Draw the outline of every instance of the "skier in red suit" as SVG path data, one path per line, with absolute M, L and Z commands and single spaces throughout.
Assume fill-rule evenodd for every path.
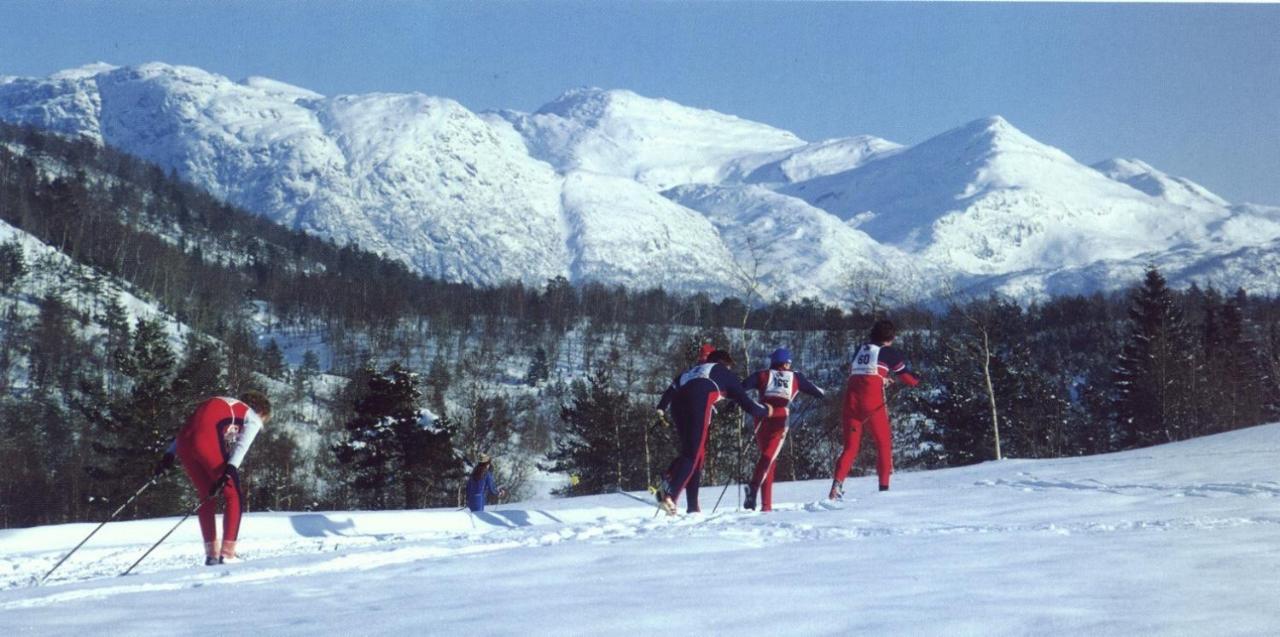
M 746 509 L 755 509 L 758 494 L 760 498 L 761 511 L 771 511 L 771 489 L 776 468 L 776 460 L 781 451 L 788 429 L 789 406 L 800 391 L 819 399 L 826 397 L 824 391 L 811 383 L 800 373 L 791 369 L 791 356 L 787 348 L 778 348 L 770 355 L 770 368 L 758 371 L 749 376 L 744 385 L 745 389 L 758 391 L 761 402 L 773 407 L 772 413 L 767 419 L 756 419 L 755 434 L 760 454 L 746 493 L 744 505 Z
M 200 497 L 208 496 L 197 512 L 201 531 L 205 544 L 207 565 L 218 564 L 236 559 L 236 546 L 241 516 L 242 495 L 238 469 L 258 432 L 271 416 L 270 403 L 266 396 L 256 391 L 247 391 L 240 398 L 214 397 L 200 404 L 171 444 L 156 472 L 161 473 L 171 467 L 175 453 Z M 216 497 L 220 492 L 225 502 L 222 543 L 217 542 L 215 523 Z
M 844 448 L 835 465 L 832 486 L 828 498 L 839 501 L 843 495 L 843 483 L 859 452 L 864 425 L 870 429 L 877 450 L 877 469 L 880 491 L 888 491 L 892 469 L 892 440 L 886 403 L 885 388 L 896 379 L 911 387 L 916 386 L 919 381 L 907 368 L 905 356 L 891 346 L 896 335 L 896 329 L 890 320 L 880 320 L 874 324 L 867 342 L 858 348 L 853 357 L 842 416 L 844 436 Z

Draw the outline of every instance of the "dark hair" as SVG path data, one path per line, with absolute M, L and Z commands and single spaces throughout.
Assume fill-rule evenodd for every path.
M 471 473 L 471 479 L 476 481 L 483 479 L 485 473 L 490 470 L 491 462 L 482 462 L 476 464 Z
M 881 319 L 874 324 L 869 334 L 868 340 L 872 343 L 879 344 L 894 340 L 896 333 L 896 329 L 892 321 L 885 319 Z
M 706 361 L 709 363 L 721 363 L 732 366 L 734 361 L 729 352 L 724 350 L 715 350 L 708 355 Z
M 255 390 L 246 390 L 239 396 L 239 400 L 247 405 L 260 416 L 265 418 L 271 414 L 271 404 L 269 399 L 263 392 Z

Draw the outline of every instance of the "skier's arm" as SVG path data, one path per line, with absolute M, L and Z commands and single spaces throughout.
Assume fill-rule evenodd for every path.
M 153 478 L 157 478 L 168 472 L 174 464 L 176 452 L 176 437 L 170 441 L 170 442 L 161 458 L 153 470 Z
M 799 391 L 819 399 L 825 399 L 825 391 L 812 383 L 800 373 L 796 371 L 795 376 L 797 380 Z
M 737 403 L 746 411 L 756 418 L 765 418 L 772 412 L 771 408 L 752 399 L 746 392 L 736 375 L 722 365 L 717 365 L 712 371 L 712 379 L 725 394 Z
M 246 414 L 244 421 L 244 427 L 238 440 L 227 462 L 228 465 L 238 468 L 242 463 L 247 452 L 263 425 L 262 420 L 251 408 Z
M 488 495 L 493 496 L 499 496 L 501 495 L 500 491 L 496 488 L 492 473 L 486 473 L 484 488 Z
M 884 347 L 881 352 L 881 361 L 887 366 L 889 371 L 893 374 L 894 379 L 902 382 L 909 387 L 913 387 L 919 385 L 919 380 L 911 370 L 907 367 L 905 356 L 899 351 L 890 347 Z
M 920 381 L 910 370 L 903 370 L 903 371 L 895 373 L 895 378 L 910 387 L 914 387 L 918 385 Z
M 664 413 L 672 401 L 678 388 L 676 382 L 674 380 L 663 393 L 657 406 L 657 411 Z
M 749 391 L 755 391 L 759 394 L 764 390 L 760 385 L 761 376 L 762 376 L 761 372 L 753 372 L 744 380 L 743 385 L 744 390 Z

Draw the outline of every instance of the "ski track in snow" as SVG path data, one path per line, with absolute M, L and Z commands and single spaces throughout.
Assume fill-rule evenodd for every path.
M 629 634 L 860 634 L 1063 635 L 1087 634 L 1280 634 L 1280 619 L 1271 603 L 1280 560 L 1274 540 L 1280 536 L 1280 423 L 1161 447 L 1091 457 L 990 462 L 963 468 L 896 474 L 891 492 L 877 493 L 873 476 L 849 479 L 844 503 L 822 500 L 827 480 L 776 483 L 773 513 L 736 510 L 737 493 L 727 494 L 719 512 L 658 517 L 646 494 L 611 494 L 500 505 L 476 515 L 454 510 L 249 513 L 243 524 L 244 563 L 204 567 L 197 523 L 189 519 L 129 577 L 116 577 L 178 521 L 178 517 L 110 523 L 43 585 L 34 583 L 96 525 L 85 523 L 0 531 L 0 633 L 81 634 L 88 628 L 142 635 L 241 630 L 247 622 L 271 634 L 403 634 L 428 627 L 437 634 L 600 634 L 626 628 Z M 620 594 L 646 600 L 670 597 L 698 601 L 696 613 L 639 613 L 614 603 Z M 236 616 L 204 616 L 194 624 L 189 609 L 208 603 L 242 604 Z M 703 503 L 710 510 L 721 489 L 704 486 Z
M 586 523 L 562 523 L 551 513 L 542 513 L 543 522 L 514 523 L 499 511 L 481 513 L 471 520 L 482 519 L 475 529 L 467 532 L 381 533 L 289 541 L 255 542 L 251 562 L 205 568 L 172 577 L 160 584 L 113 579 L 145 550 L 145 545 L 83 550 L 74 557 L 80 566 L 64 565 L 41 590 L 46 594 L 0 603 L 0 610 L 46 606 L 72 601 L 105 599 L 113 596 L 269 581 L 338 572 L 369 570 L 400 564 L 578 542 L 612 544 L 635 540 L 700 539 L 758 548 L 782 543 L 852 540 L 901 536 L 950 536 L 968 534 L 1043 533 L 1061 535 L 1212 529 L 1253 525 L 1280 526 L 1280 516 L 1242 517 L 1195 517 L 1097 522 L 1014 524 L 955 524 L 916 521 L 902 526 L 880 524 L 864 518 L 843 516 L 837 519 L 823 514 L 846 513 L 860 504 L 853 499 L 840 503 L 818 501 L 777 505 L 773 514 L 740 511 L 653 517 L 653 508 L 638 504 Z M 1280 483 L 1179 484 L 1109 484 L 1095 480 L 1070 481 L 1037 479 L 1025 471 L 1021 480 L 984 480 L 973 483 L 979 487 L 1005 487 L 1025 492 L 1064 490 L 1126 495 L 1153 493 L 1170 497 L 1280 497 Z M 28 588 L 64 554 L 64 550 L 0 558 L 0 589 Z M 188 568 L 193 564 L 191 542 L 171 542 L 168 550 L 158 550 L 135 572 L 141 575 Z M 280 558 L 308 558 L 302 564 L 274 565 Z M 66 590 L 64 585 L 85 583 L 92 587 Z M 438 512 L 442 516 L 469 516 L 464 512 Z

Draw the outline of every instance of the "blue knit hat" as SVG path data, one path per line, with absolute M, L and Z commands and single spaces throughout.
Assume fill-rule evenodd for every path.
M 775 349 L 770 356 L 770 362 L 772 366 L 779 366 L 791 362 L 791 354 L 787 348 L 784 347 Z

